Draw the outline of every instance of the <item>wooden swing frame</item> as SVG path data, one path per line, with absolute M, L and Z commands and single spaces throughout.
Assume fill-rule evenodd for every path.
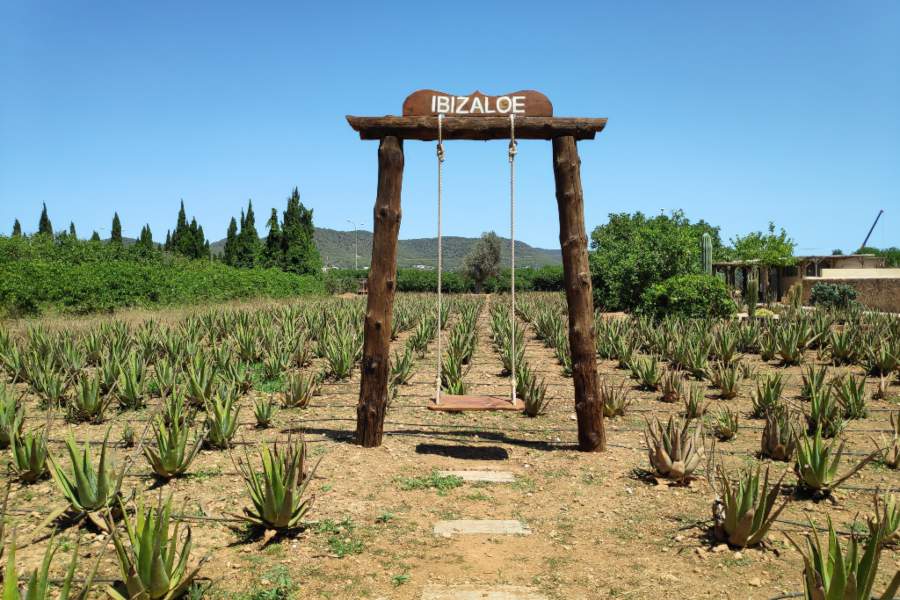
M 401 193 L 404 162 L 403 140 L 434 141 L 438 139 L 438 116 L 370 117 L 347 116 L 347 121 L 363 140 L 379 140 L 378 161 L 378 184 L 373 217 L 374 228 L 365 319 L 360 391 L 357 409 L 356 443 L 365 447 L 381 446 L 388 397 L 389 353 L 393 303 L 396 289 L 397 247 L 401 214 Z M 594 313 L 584 217 L 584 205 L 577 141 L 592 139 L 605 127 L 607 120 L 602 118 L 523 117 L 516 117 L 515 135 L 517 139 L 543 139 L 552 141 L 554 171 L 565 288 L 569 319 L 569 335 L 578 432 L 578 448 L 583 451 L 604 451 L 606 446 L 602 401 L 599 395 L 594 342 Z M 509 118 L 504 116 L 445 116 L 442 125 L 442 140 L 504 140 L 510 138 Z

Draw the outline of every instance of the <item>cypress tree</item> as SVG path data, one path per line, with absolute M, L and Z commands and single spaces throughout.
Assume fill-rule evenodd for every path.
M 209 259 L 209 242 L 205 239 L 205 235 L 202 226 L 198 226 L 194 235 L 195 248 L 194 253 L 194 258 L 201 259 Z
M 140 234 L 137 244 L 141 249 L 148 252 L 153 250 L 154 246 L 152 234 L 149 224 L 145 224 L 142 228 Z
M 22 232 L 21 225 L 18 219 L 15 219 L 12 231 L 12 237 L 20 237 L 22 236 Z
M 252 200 L 249 200 L 247 210 L 244 214 L 242 210 L 241 226 L 236 247 L 235 262 L 236 266 L 247 268 L 252 268 L 256 265 L 260 250 L 260 243 L 258 233 L 255 226 L 255 217 L 252 205 Z
M 263 266 L 268 267 L 280 267 L 282 255 L 281 248 L 281 229 L 279 224 L 278 213 L 276 209 L 272 208 L 271 214 L 267 224 L 268 231 L 263 252 Z
M 68 235 L 72 238 L 77 240 L 77 236 L 75 227 L 74 222 L 70 222 Z
M 101 240 L 99 233 L 95 230 L 94 230 L 90 239 L 91 241 L 96 242 L 100 242 Z
M 167 229 L 166 239 L 164 245 L 164 250 L 167 251 L 171 251 L 171 231 Z
M 116 211 L 112 220 L 110 241 L 112 243 L 122 245 L 122 236 L 121 223 L 118 215 Z
M 234 267 L 238 230 L 236 219 L 232 217 L 228 227 L 224 249 L 224 263 Z
M 299 199 L 299 190 L 295 187 L 290 198 L 283 216 L 282 243 L 283 260 L 282 269 L 286 271 L 301 274 L 315 274 L 321 271 L 321 259 L 314 241 L 313 210 L 305 208 Z
M 53 231 L 52 224 L 49 218 L 47 210 L 46 203 L 43 203 L 43 206 L 39 221 L 38 228 L 38 234 L 43 234 L 53 236 Z

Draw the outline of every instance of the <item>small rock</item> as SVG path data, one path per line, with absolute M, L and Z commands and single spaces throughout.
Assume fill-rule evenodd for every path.
M 739 560 L 743 558 L 743 554 L 739 551 L 733 554 L 733 558 L 736 560 Z
M 753 587 L 761 587 L 762 583 L 760 579 L 761 578 L 756 577 L 749 580 L 748 584 Z
M 715 546 L 712 551 L 715 553 L 718 553 L 723 552 L 728 550 L 728 545 L 723 543 Z
M 684 538 L 684 536 L 679 534 L 674 537 L 674 541 L 677 542 L 683 542 Z

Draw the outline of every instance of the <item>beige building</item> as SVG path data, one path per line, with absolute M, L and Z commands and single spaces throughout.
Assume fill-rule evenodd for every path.
M 723 275 L 728 285 L 746 295 L 746 281 L 754 270 L 759 273 L 760 301 L 781 300 L 792 286 L 799 283 L 803 286 L 804 300 L 808 301 L 811 287 L 819 282 L 847 284 L 857 289 L 859 302 L 873 309 L 900 313 L 900 268 L 885 268 L 885 258 L 869 254 L 853 254 L 849 255 L 797 256 L 795 265 L 784 267 L 761 267 L 757 261 L 731 261 L 714 263 L 714 271 Z

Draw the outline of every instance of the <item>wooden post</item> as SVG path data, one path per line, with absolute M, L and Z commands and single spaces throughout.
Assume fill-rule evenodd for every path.
M 401 191 L 404 160 L 402 141 L 395 136 L 387 136 L 381 140 L 378 153 L 379 162 L 377 195 L 374 210 L 374 225 L 372 255 L 368 280 L 368 293 L 364 329 L 364 346 L 362 359 L 360 392 L 357 410 L 356 442 L 365 447 L 376 447 L 382 444 L 384 418 L 387 404 L 389 368 L 389 349 L 391 333 L 392 310 L 396 283 L 397 248 L 401 214 Z
M 594 315 L 591 276 L 589 267 L 584 219 L 583 194 L 580 176 L 580 163 L 575 138 L 571 136 L 553 138 L 553 148 L 554 170 L 560 227 L 560 235 L 569 323 L 569 338 L 575 394 L 575 404 L 578 426 L 579 450 L 593 452 L 604 451 L 606 447 L 602 400 L 599 395 L 594 338 Z

